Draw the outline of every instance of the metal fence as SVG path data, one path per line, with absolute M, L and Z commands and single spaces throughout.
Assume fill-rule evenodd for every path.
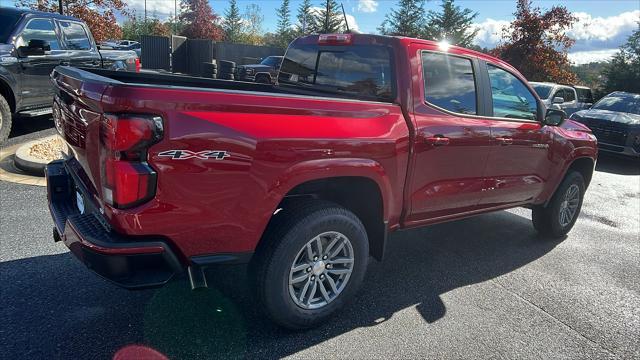
M 171 65 L 172 72 L 181 73 L 188 73 L 188 50 L 187 37 L 171 35 L 171 57 L 172 61 Z
M 140 40 L 141 46 L 141 60 L 143 68 L 150 69 L 162 69 L 178 73 L 184 73 L 196 76 L 202 76 L 205 70 L 204 63 L 210 63 L 213 59 L 220 60 L 234 61 L 238 64 L 256 63 L 262 58 L 273 55 L 284 55 L 284 49 L 275 47 L 225 43 L 216 43 L 210 40 L 200 39 L 190 39 L 180 36 L 163 37 L 159 36 L 141 36 Z
M 158 36 L 150 36 L 146 35 L 140 37 L 141 51 L 141 61 L 143 68 L 170 70 L 170 43 L 168 37 Z

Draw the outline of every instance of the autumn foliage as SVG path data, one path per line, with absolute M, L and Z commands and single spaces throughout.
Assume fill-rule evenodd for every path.
M 126 14 L 126 3 L 121 0 L 64 0 L 63 11 L 65 15 L 76 17 L 80 19 L 86 23 L 93 35 L 94 39 L 98 42 L 109 39 L 119 39 L 122 35 L 122 30 L 116 21 L 116 17 L 114 11 L 118 11 L 119 13 Z M 23 7 L 28 7 L 35 10 L 50 12 L 59 12 L 58 0 L 17 0 L 16 5 Z
M 564 6 L 555 6 L 543 13 L 539 7 L 532 7 L 531 0 L 519 0 L 515 14 L 515 19 L 503 33 L 504 42 L 490 52 L 491 54 L 503 59 L 513 65 L 530 81 L 548 81 L 560 83 L 575 83 L 577 79 L 575 74 L 571 72 L 569 60 L 567 54 L 569 48 L 574 44 L 574 40 L 565 34 L 565 30 L 570 28 L 577 19 Z
M 219 16 L 214 13 L 207 0 L 185 0 L 182 14 L 180 16 L 180 20 L 186 24 L 182 32 L 183 35 L 189 38 L 200 39 L 210 39 L 216 41 L 221 41 L 224 37 L 224 32 L 220 25 L 218 25 L 220 21 Z

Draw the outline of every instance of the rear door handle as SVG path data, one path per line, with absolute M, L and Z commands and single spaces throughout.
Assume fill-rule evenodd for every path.
M 513 143 L 513 139 L 509 137 L 497 137 L 496 140 L 500 142 L 501 145 L 510 145 Z
M 441 146 L 448 145 L 450 141 L 450 139 L 446 137 L 439 135 L 438 135 L 431 137 L 427 137 L 426 140 L 427 143 L 436 146 Z

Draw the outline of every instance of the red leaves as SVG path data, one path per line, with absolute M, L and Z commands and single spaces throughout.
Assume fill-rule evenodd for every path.
M 575 83 L 577 79 L 576 75 L 570 71 L 570 65 L 567 55 L 568 49 L 574 44 L 574 40 L 565 35 L 565 30 L 570 28 L 577 19 L 564 6 L 555 6 L 543 13 L 540 8 L 531 6 L 531 0 L 519 0 L 514 20 L 508 28 L 502 33 L 506 41 L 491 51 L 492 55 L 500 57 L 513 65 L 528 79 L 532 81 L 547 81 L 565 83 Z
M 63 11 L 65 15 L 76 17 L 80 19 L 86 23 L 92 33 L 94 39 L 98 42 L 108 39 L 116 39 L 121 37 L 122 31 L 120 27 L 117 23 L 114 11 L 117 11 L 123 14 L 127 14 L 125 1 L 120 0 L 63 0 Z M 18 0 L 17 5 L 37 10 L 49 12 L 58 12 L 58 0 Z
M 224 33 L 222 29 L 218 24 L 220 18 L 212 10 L 207 0 L 186 0 L 187 8 L 180 16 L 180 20 L 184 21 L 186 25 L 182 33 L 183 36 L 196 39 L 210 39 L 216 41 L 221 41 L 224 37 Z

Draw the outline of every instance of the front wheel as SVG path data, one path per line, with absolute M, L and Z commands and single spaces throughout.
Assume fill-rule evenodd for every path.
M 0 94 L 0 144 L 7 140 L 11 129 L 12 123 L 12 116 L 10 108 L 7 102 L 4 97 Z
M 322 323 L 337 312 L 349 300 L 354 296 L 362 282 L 366 271 L 368 258 L 368 240 L 364 226 L 353 213 L 333 203 L 316 201 L 283 208 L 272 221 L 266 235 L 262 240 L 264 245 L 256 254 L 256 263 L 252 270 L 258 299 L 261 303 L 266 313 L 275 323 L 290 329 L 300 329 L 312 327 Z
M 573 171 L 567 174 L 567 175 L 546 207 L 539 206 L 534 208 L 532 214 L 532 218 L 534 227 L 541 235 L 549 237 L 558 238 L 565 236 L 573 227 L 580 213 L 585 191 L 585 182 L 583 177 L 579 172 Z

